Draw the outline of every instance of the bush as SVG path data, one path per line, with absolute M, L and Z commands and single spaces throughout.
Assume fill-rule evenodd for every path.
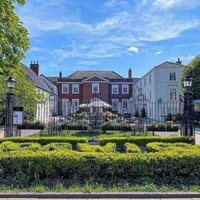
M 174 151 L 179 152 L 177 151 L 181 152 L 180 151 L 182 152 L 193 150 L 195 149 L 196 150 L 200 149 L 200 146 L 188 144 L 189 143 L 169 143 L 155 142 L 151 142 L 153 143 L 149 143 L 146 145 L 149 151 L 151 152 L 168 151 Z
M 136 144 L 127 142 L 126 144 L 125 142 L 125 149 L 126 153 L 141 153 L 141 150 Z
M 77 145 L 77 151 L 84 152 L 115 152 L 116 150 L 116 144 L 112 143 L 108 143 L 104 146 L 101 146 L 97 145 L 93 146 L 86 144 L 81 144 L 81 143 Z
M 87 138 L 81 137 L 82 138 L 72 137 L 69 138 L 65 137 L 66 138 L 60 137 L 8 137 L 10 138 L 6 137 L 8 138 L 0 138 L 0 145 L 2 142 L 9 141 L 17 143 L 29 143 L 33 142 L 34 143 L 38 143 L 43 146 L 51 143 L 69 143 L 71 144 L 73 149 L 76 149 L 78 143 L 88 143 L 88 142 Z
M 116 143 L 117 152 L 118 151 L 124 152 L 125 150 L 125 143 L 129 142 L 130 143 L 135 143 L 136 145 L 145 147 L 146 145 L 147 144 L 151 142 L 157 142 L 172 143 L 181 142 L 190 144 L 194 144 L 194 137 L 184 136 L 168 136 L 164 137 L 160 136 L 154 136 L 146 137 L 148 136 L 142 137 L 137 136 L 134 136 L 130 137 L 122 137 L 104 138 L 99 138 L 99 144 L 102 146 L 106 145 L 106 144 L 111 142 L 112 143 Z
M 200 181 L 200 156 L 199 149 L 194 149 L 190 151 L 175 152 L 176 150 L 168 152 L 167 151 L 163 152 L 139 154 L 127 154 L 92 152 L 61 151 L 43 152 L 20 151 L 13 154 L 5 153 L 0 156 L 0 164 L 2 172 L 1 180 L 9 176 L 14 178 L 17 174 L 22 173 L 29 178 L 29 184 L 33 181 L 36 174 L 40 179 L 51 178 L 57 179 L 65 177 L 65 179 L 77 177 L 81 180 L 95 179 L 100 180 L 98 179 L 130 180 L 130 179 L 134 180 L 140 178 L 151 178 L 158 181 L 165 181 L 166 184 L 172 182 L 177 179 L 183 179 Z
M 45 128 L 45 124 L 44 123 L 40 121 L 30 122 L 26 121 L 26 122 L 23 123 L 25 124 L 17 126 L 18 129 L 44 129 Z
M 178 125 L 174 124 L 174 122 L 172 121 L 167 121 L 164 123 L 160 123 L 156 125 L 157 124 L 153 122 L 149 125 L 151 126 L 147 126 L 147 130 L 150 131 L 178 131 L 179 127 Z
M 11 141 L 4 141 L 6 142 L 2 142 L 0 145 L 0 152 L 6 152 L 16 150 L 18 150 L 20 145 Z

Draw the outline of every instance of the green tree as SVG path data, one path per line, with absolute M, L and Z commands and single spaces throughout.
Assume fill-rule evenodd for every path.
M 182 73 L 182 80 L 184 79 L 186 75 L 190 75 L 194 80 L 191 88 L 191 92 L 193 92 L 193 95 L 194 99 L 200 99 L 200 55 L 197 55 L 189 64 L 184 66 Z
M 0 0 L 0 111 L 4 110 L 5 106 L 6 93 L 8 90 L 6 83 L 6 80 L 12 75 L 16 81 L 16 86 L 13 91 L 16 96 L 21 96 L 23 104 L 24 110 L 27 112 L 31 112 L 34 117 L 37 101 L 43 101 L 44 97 L 43 95 L 37 93 L 33 82 L 28 79 L 26 72 L 23 65 L 21 64 L 21 60 L 25 57 L 25 53 L 29 48 L 30 42 L 28 36 L 28 32 L 21 21 L 19 17 L 14 13 L 15 6 L 13 5 L 17 5 L 21 6 L 25 4 L 25 0 Z
M 20 61 L 24 58 L 25 54 L 25 53 L 29 48 L 29 44 L 30 44 L 28 36 L 28 32 L 26 28 L 24 27 L 22 22 L 21 22 L 19 17 L 15 14 L 14 9 L 14 5 L 16 2 L 19 6 L 25 4 L 25 0 L 0 0 L 0 54 L 0 75 L 9 75 L 13 69 L 17 69 L 19 66 Z

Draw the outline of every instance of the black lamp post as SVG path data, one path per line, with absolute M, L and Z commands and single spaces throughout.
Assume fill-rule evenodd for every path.
M 186 75 L 186 76 L 183 81 L 183 84 L 186 90 L 185 89 L 184 96 L 184 135 L 187 136 L 193 136 L 193 111 L 194 107 L 193 100 L 193 95 L 191 91 L 190 90 L 191 85 L 192 87 L 193 78 L 190 77 L 190 75 Z
M 14 92 L 13 94 L 12 90 L 15 86 L 16 82 L 14 78 L 11 75 L 7 81 L 7 86 L 9 89 L 9 90 L 6 95 L 6 112 L 5 117 L 6 121 L 5 119 L 6 128 L 5 137 L 9 137 L 13 136 L 13 108 L 14 96 Z
M 55 131 L 56 127 L 55 114 L 55 95 L 53 89 L 52 92 L 49 97 L 50 99 L 50 111 L 51 117 L 50 115 L 51 119 L 50 121 L 51 123 L 51 127 L 53 131 L 52 133 L 55 137 L 56 133 L 56 129 Z M 53 121 L 52 119 L 53 117 Z
M 158 100 L 158 122 L 160 122 L 162 117 L 162 100 L 161 96 Z

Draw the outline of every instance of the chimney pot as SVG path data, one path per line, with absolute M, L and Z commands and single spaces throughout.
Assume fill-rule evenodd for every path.
M 177 59 L 179 60 L 175 63 L 182 64 L 182 60 L 181 62 L 180 58 Z
M 132 77 L 132 70 L 133 69 L 129 68 L 128 73 L 128 78 L 131 79 Z

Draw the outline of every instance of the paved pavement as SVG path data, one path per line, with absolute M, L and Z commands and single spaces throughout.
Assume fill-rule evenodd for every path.
M 62 199 L 58 198 L 52 199 L 46 198 L 48 199 L 44 198 L 20 198 L 20 200 L 74 200 L 74 198 L 63 198 L 65 199 L 61 198 Z M 179 199 L 175 198 L 158 198 L 154 199 L 146 199 L 149 200 L 200 200 L 200 198 L 177 198 Z M 79 198 L 78 200 L 112 200 L 109 198 L 91 198 L 93 199 L 89 198 L 81 198 L 81 199 Z M 116 198 L 113 200 L 141 200 L 141 198 L 139 199 L 134 198 L 132 199 L 133 198 L 127 199 L 122 198 L 116 199 Z M 0 198 L 2 200 L 19 200 L 19 198 Z
M 200 200 L 200 193 L 195 192 L 191 193 L 182 192 L 184 193 L 179 192 L 175 193 L 152 193 L 138 192 L 132 193 L 127 192 L 123 193 L 14 193 L 9 193 L 11 194 L 5 193 L 0 193 L 0 199 L 7 200 L 19 200 L 17 199 L 24 200 L 72 200 L 76 199 L 81 200 L 112 200 L 110 199 L 119 200 L 139 200 L 143 199 L 152 200 L 178 200 L 176 199 L 183 200 Z

